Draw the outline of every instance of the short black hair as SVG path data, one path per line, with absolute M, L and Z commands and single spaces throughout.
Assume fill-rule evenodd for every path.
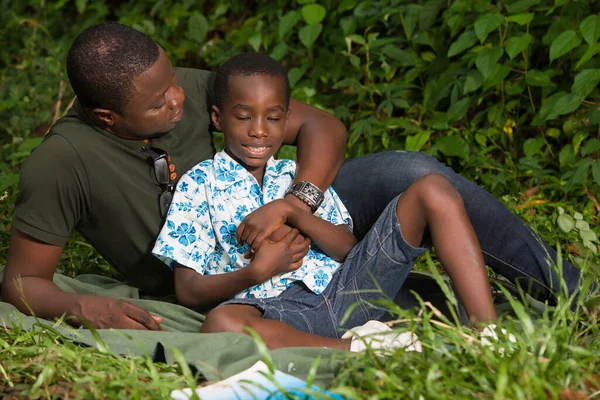
M 217 71 L 214 86 L 215 105 L 221 110 L 223 103 L 227 100 L 228 92 L 228 81 L 230 76 L 244 76 L 265 75 L 275 77 L 280 77 L 284 80 L 286 99 L 286 107 L 289 106 L 290 96 L 290 86 L 287 73 L 283 67 L 275 60 L 269 56 L 261 53 L 251 52 L 242 53 L 232 57 L 224 63 L 221 66 Z
M 116 23 L 101 23 L 90 27 L 81 32 L 72 45 L 67 56 L 67 72 L 72 88 L 83 106 L 89 108 L 104 108 L 122 114 L 132 95 L 134 79 L 147 70 L 157 61 L 160 55 L 159 46 L 154 40 L 142 33 L 130 27 Z

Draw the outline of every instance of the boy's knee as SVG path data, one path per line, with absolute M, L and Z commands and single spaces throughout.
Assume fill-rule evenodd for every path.
M 418 186 L 419 197 L 421 198 L 423 204 L 427 209 L 434 210 L 442 210 L 446 211 L 453 208 L 463 208 L 464 206 L 463 198 L 460 194 L 445 177 L 436 173 L 425 175 L 414 184 Z
M 252 318 L 260 318 L 260 312 L 251 306 L 239 305 L 226 305 L 215 308 L 208 313 L 201 327 L 201 332 L 205 333 L 226 332 L 236 332 L 245 333 L 244 327 L 251 326 Z M 251 312 L 255 309 L 257 313 Z

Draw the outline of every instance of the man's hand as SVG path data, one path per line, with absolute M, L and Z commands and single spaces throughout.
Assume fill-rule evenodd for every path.
M 246 216 L 246 217 L 238 227 L 236 237 L 239 244 L 247 243 L 255 253 L 260 248 L 264 240 L 266 239 L 285 223 L 287 218 L 287 214 L 291 206 L 291 204 L 283 200 L 275 200 L 257 209 Z
M 262 244 L 255 255 L 251 265 L 255 273 L 260 280 L 264 281 L 276 275 L 297 270 L 302 264 L 302 260 L 307 253 L 310 247 L 310 239 L 305 239 L 300 243 L 295 243 L 295 239 L 298 237 L 299 233 L 297 229 L 291 229 L 280 241 L 276 242 L 267 239 Z
M 119 329 L 154 330 L 158 331 L 162 330 L 161 326 L 162 318 L 151 314 L 135 305 L 122 300 L 105 297 L 84 295 L 79 298 L 75 310 L 77 316 L 73 315 L 68 318 L 69 323 L 75 325 L 81 325 L 80 317 L 90 322 L 93 327 L 100 329 L 114 328 Z

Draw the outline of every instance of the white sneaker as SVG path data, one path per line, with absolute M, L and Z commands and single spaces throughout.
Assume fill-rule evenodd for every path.
M 479 335 L 482 346 L 487 347 L 498 352 L 501 356 L 505 356 L 505 347 L 496 347 L 497 342 L 498 344 L 499 339 L 497 331 L 498 330 L 496 324 L 490 324 L 481 331 Z M 517 343 L 516 337 L 512 334 L 507 333 L 507 329 L 501 328 L 500 333 L 507 338 L 509 343 Z M 509 354 L 513 349 L 509 344 L 508 350 Z
M 394 331 L 387 325 L 379 321 L 371 320 L 363 325 L 351 329 L 342 336 L 342 339 L 352 338 L 350 347 L 350 351 L 359 352 L 366 350 L 367 348 L 376 349 L 394 349 L 399 348 L 408 351 L 413 351 L 422 352 L 422 345 L 417 335 L 411 332 L 398 333 Z

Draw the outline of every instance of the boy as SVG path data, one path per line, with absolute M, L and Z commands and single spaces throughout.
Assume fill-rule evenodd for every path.
M 390 335 L 387 326 L 377 321 L 385 316 L 384 310 L 370 306 L 369 301 L 385 296 L 393 298 L 406 278 L 415 260 L 425 249 L 420 247 L 427 227 L 439 257 L 452 279 L 473 323 L 492 322 L 496 318 L 481 251 L 463 206 L 461 197 L 445 178 L 435 173 L 420 179 L 390 203 L 365 238 L 359 244 L 352 233 L 352 221 L 344 205 L 330 187 L 315 215 L 282 200 L 294 180 L 295 164 L 288 160 L 274 160 L 273 155 L 281 145 L 289 110 L 290 89 L 285 70 L 270 57 L 257 53 L 244 53 L 230 59 L 219 69 L 215 82 L 215 104 L 211 115 L 214 126 L 225 134 L 225 151 L 189 170 L 179 181 L 166 221 L 152 252 L 174 266 L 176 295 L 182 304 L 193 308 L 222 303 L 207 315 L 200 332 L 244 331 L 244 327 L 252 327 L 270 348 L 301 346 L 323 346 L 354 350 L 364 350 L 364 344 L 357 336 L 378 331 L 382 333 L 371 340 L 374 347 L 384 346 L 418 348 L 415 335 L 401 336 Z M 296 228 L 276 242 L 264 239 L 284 223 Z M 317 245 L 307 251 L 308 242 L 294 241 L 299 231 Z M 348 308 L 358 301 L 359 306 L 342 325 L 341 320 Z

